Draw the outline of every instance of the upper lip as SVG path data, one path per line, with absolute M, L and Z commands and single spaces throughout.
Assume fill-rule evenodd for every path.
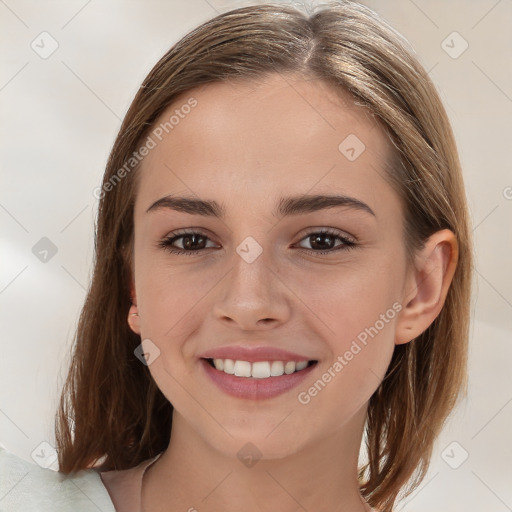
M 308 361 L 315 360 L 309 357 L 288 351 L 271 346 L 264 346 L 250 347 L 239 345 L 230 345 L 208 350 L 200 355 L 199 358 L 210 359 L 230 359 L 250 362 L 267 361 Z

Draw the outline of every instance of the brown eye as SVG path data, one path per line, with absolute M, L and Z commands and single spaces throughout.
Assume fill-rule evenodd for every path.
M 198 254 L 203 250 L 212 246 L 208 247 L 206 245 L 209 238 L 204 234 L 196 232 L 186 232 L 178 234 L 174 233 L 160 241 L 158 245 L 161 247 L 174 254 L 185 254 L 190 255 L 194 253 Z
M 305 241 L 310 245 L 311 249 L 304 248 L 309 251 L 308 252 L 316 254 L 326 254 L 341 250 L 352 248 L 356 245 L 355 241 L 337 232 L 329 230 L 320 230 L 308 234 L 300 241 Z

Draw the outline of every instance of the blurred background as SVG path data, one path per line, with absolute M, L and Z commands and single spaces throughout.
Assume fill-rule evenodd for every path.
M 93 239 L 97 202 L 93 190 L 100 184 L 107 157 L 122 119 L 142 80 L 161 56 L 184 34 L 218 13 L 256 2 L 200 0 L 48 1 L 0 0 L 0 38 L 1 42 L 0 97 L 1 114 L 0 135 L 1 166 L 0 211 L 2 266 L 0 277 L 0 306 L 2 342 L 0 401 L 0 444 L 23 459 L 38 463 L 37 454 L 45 454 L 45 466 L 56 470 L 54 447 L 54 416 L 66 369 L 76 323 L 90 277 L 94 243 Z M 470 347 L 470 369 L 468 395 L 453 413 L 437 443 L 429 472 L 419 489 L 396 508 L 405 512 L 450 511 L 512 511 L 512 270 L 512 169 L 508 152 L 512 145 L 512 2 L 508 0 L 377 0 L 361 2 L 375 10 L 408 39 L 437 87 L 448 112 L 459 147 L 471 214 L 476 250 L 476 261 Z

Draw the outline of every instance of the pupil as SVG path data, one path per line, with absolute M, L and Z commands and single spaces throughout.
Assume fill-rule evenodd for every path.
M 184 245 L 185 249 L 189 249 L 193 248 L 195 242 L 196 243 L 197 243 L 197 239 L 201 240 L 202 236 L 203 235 L 190 235 L 186 237 L 184 237 Z M 192 238 L 193 242 L 191 243 L 190 241 Z
M 310 242 L 312 247 L 315 248 L 315 247 L 319 249 L 326 249 L 325 244 L 325 238 L 326 238 L 330 239 L 330 243 L 326 244 L 329 246 L 326 248 L 332 248 L 333 246 L 333 241 L 331 235 L 327 234 L 317 234 L 319 235 L 314 235 L 310 237 Z M 324 239 L 324 243 L 322 243 L 322 239 Z M 318 247 L 318 244 L 320 244 L 320 247 Z

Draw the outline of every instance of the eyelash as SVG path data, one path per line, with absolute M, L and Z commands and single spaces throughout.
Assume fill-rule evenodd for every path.
M 178 255 L 188 255 L 186 256 L 200 255 L 206 248 L 195 250 L 177 249 L 171 246 L 176 240 L 190 236 L 199 235 L 209 240 L 209 238 L 203 233 L 196 231 L 189 231 L 181 232 L 177 231 L 170 234 L 158 242 L 158 247 L 164 249 L 169 252 Z M 331 249 L 322 251 L 318 251 L 311 249 L 302 249 L 311 254 L 318 255 L 330 254 L 340 250 L 349 250 L 354 248 L 358 245 L 354 240 L 342 235 L 337 231 L 330 229 L 321 229 L 317 230 L 313 230 L 305 235 L 299 242 L 313 235 L 330 235 L 331 237 L 335 237 L 341 240 L 343 244 Z

